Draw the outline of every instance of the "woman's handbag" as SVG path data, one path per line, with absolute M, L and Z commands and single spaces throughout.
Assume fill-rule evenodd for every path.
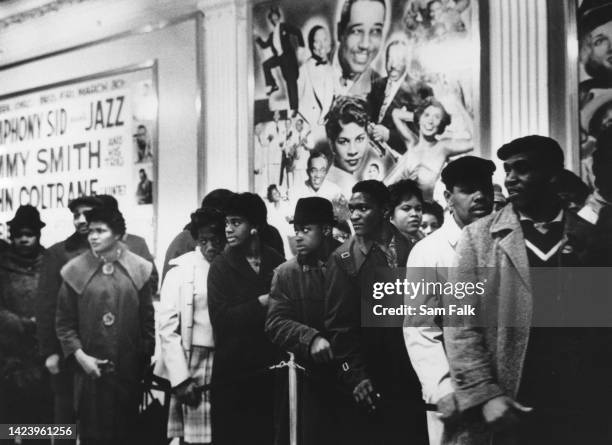
M 140 443 L 145 443 L 149 445 L 166 445 L 170 442 L 167 436 L 167 429 L 169 408 L 170 392 L 170 386 L 168 382 L 155 376 L 152 376 L 144 380 L 142 393 L 138 417 L 138 439 Z M 158 397 L 153 394 L 153 390 L 162 392 L 164 401 L 163 406 Z

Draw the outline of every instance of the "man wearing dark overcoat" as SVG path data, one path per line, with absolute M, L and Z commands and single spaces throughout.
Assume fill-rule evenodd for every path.
M 373 302 L 371 290 L 373 281 L 380 281 L 380 274 L 406 264 L 410 244 L 388 220 L 390 193 L 384 183 L 374 180 L 360 181 L 353 188 L 349 206 L 351 222 L 356 233 L 329 257 L 325 279 L 325 323 L 338 368 L 338 378 L 345 395 L 340 418 L 342 439 L 341 443 L 360 444 L 403 444 L 409 441 L 413 444 L 426 444 L 425 413 L 420 394 L 420 386 L 405 349 L 401 327 L 362 327 L 362 305 L 368 310 Z

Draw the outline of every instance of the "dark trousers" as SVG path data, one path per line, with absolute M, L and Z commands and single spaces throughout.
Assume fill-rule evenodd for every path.
M 520 403 L 535 408 L 532 412 L 523 414 L 518 430 L 521 445 L 532 445 L 595 444 L 612 443 L 612 428 L 610 428 L 610 418 L 612 414 L 609 403 L 612 392 L 609 381 L 610 367 L 595 360 L 603 355 L 603 351 L 591 350 L 599 333 L 581 328 L 532 328 L 528 345 L 519 392 L 517 398 Z
M 42 379 L 35 382 L 31 382 L 27 387 L 19 387 L 13 382 L 0 384 L 0 423 L 15 424 L 53 424 L 52 407 L 52 396 L 49 387 L 48 377 L 46 371 L 42 375 Z M 25 443 L 29 445 L 48 445 L 51 443 L 50 439 L 28 439 Z M 14 439 L 0 440 L 0 444 L 14 444 Z
M 335 382 L 332 376 L 318 374 L 306 376 L 304 373 L 298 372 L 297 379 L 298 398 L 297 409 L 297 436 L 299 445 L 337 445 L 340 439 L 337 428 L 338 422 L 337 417 L 343 414 L 337 409 L 338 405 L 336 400 L 338 396 L 337 391 L 334 386 Z M 275 420 L 275 445 L 284 445 L 289 443 L 289 400 L 288 377 L 285 373 L 276 376 L 277 381 L 274 422 Z
M 337 443 L 344 445 L 404 445 L 408 443 L 412 445 L 428 445 L 425 410 L 408 401 L 392 400 L 380 400 L 375 412 L 369 413 L 354 402 L 350 396 L 346 395 L 339 402 L 339 409 L 337 417 L 338 423 L 338 433 L 340 437 Z
M 272 69 L 279 66 L 286 83 L 290 109 L 297 110 L 298 106 L 298 99 L 297 80 L 299 73 L 292 62 L 287 58 L 282 55 L 271 57 L 262 63 L 265 82 L 268 87 L 276 87 L 277 85 L 273 75 L 272 74 Z
M 74 375 L 72 370 L 64 368 L 56 375 L 51 376 L 51 383 L 54 399 L 54 422 L 57 424 L 76 424 L 76 417 L 74 409 L 74 400 L 73 383 Z M 62 440 L 62 445 L 69 445 L 77 443 L 72 439 Z
M 276 67 L 281 67 L 281 58 L 277 56 L 273 56 L 263 62 L 262 65 L 263 66 L 265 82 L 268 87 L 276 87 L 277 85 L 273 75 L 272 74 L 272 69 Z
M 274 377 L 269 375 L 255 377 L 245 381 L 237 381 L 231 385 L 211 389 L 211 412 L 212 442 L 216 445 L 269 445 L 273 443 L 274 437 L 274 419 L 273 415 L 274 403 Z

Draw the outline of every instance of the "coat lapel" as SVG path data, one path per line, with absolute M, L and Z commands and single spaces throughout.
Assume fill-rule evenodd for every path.
M 500 210 L 491 226 L 490 231 L 493 237 L 499 239 L 499 245 L 518 272 L 522 280 L 529 290 L 531 290 L 531 283 L 529 271 L 529 263 L 525 246 L 525 242 L 519 220 L 511 204 L 507 204 L 504 208 Z
M 123 251 L 118 260 L 118 261 L 123 267 L 132 281 L 137 290 L 140 291 L 150 278 L 153 267 L 151 263 L 133 253 L 123 244 Z
M 63 279 L 77 294 L 81 295 L 91 279 L 101 265 L 101 261 L 97 258 L 94 257 L 90 250 L 87 251 L 67 263 L 61 270 L 61 275 Z

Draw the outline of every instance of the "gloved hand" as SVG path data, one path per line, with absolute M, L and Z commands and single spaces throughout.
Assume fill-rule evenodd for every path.
M 184 404 L 195 407 L 201 402 L 202 394 L 198 389 L 196 384 L 190 377 L 180 384 L 173 389 L 173 391 L 179 401 Z

